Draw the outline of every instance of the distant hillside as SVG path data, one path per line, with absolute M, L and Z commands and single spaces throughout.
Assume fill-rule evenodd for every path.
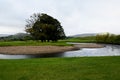
M 84 34 L 80 34 L 69 36 L 70 37 L 85 37 L 92 36 L 96 36 L 98 34 L 96 33 L 86 33 Z
M 30 40 L 31 36 L 29 34 L 25 33 L 16 33 L 18 34 L 10 35 L 1 35 L 0 40 L 24 40 L 29 38 Z
M 5 37 L 11 35 L 9 34 L 0 34 L 0 37 Z
M 23 33 L 18 33 L 14 35 L 11 35 L 12 37 L 17 38 L 24 38 L 25 36 L 29 36 L 29 34 Z

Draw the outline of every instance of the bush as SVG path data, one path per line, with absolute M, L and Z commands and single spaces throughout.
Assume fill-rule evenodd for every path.
M 96 37 L 96 42 L 99 43 L 103 43 L 116 44 L 120 44 L 120 35 L 117 35 L 108 33 L 106 34 L 98 34 Z

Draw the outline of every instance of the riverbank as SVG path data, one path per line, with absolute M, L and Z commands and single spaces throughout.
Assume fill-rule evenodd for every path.
M 0 53 L 3 54 L 10 54 L 14 55 L 15 53 L 16 55 L 19 54 L 19 55 L 22 54 L 49 54 L 53 53 L 51 54 L 57 53 L 61 53 L 67 51 L 75 50 L 80 49 L 78 47 L 70 46 L 8 46 L 6 47 L 0 47 Z
M 119 77 L 120 71 L 120 57 L 118 56 L 119 57 L 115 56 L 117 57 L 89 57 L 71 58 L 47 58 L 31 59 L 13 60 L 0 60 L 0 80 L 120 80 L 120 75 Z
M 86 43 L 82 44 L 76 44 L 73 46 L 5 46 L 7 47 L 3 46 L 5 47 L 0 47 L 0 54 L 6 54 L 17 55 L 21 55 L 26 54 L 24 55 L 29 54 L 34 54 L 32 55 L 36 54 L 34 55 L 39 54 L 47 54 L 62 53 L 67 51 L 76 50 L 77 50 L 81 48 L 100 48 L 105 47 L 103 45 L 92 43 Z
M 102 48 L 106 46 L 102 44 L 90 43 L 73 43 L 75 47 L 82 48 Z

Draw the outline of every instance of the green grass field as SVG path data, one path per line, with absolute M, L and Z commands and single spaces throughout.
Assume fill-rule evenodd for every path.
M 0 60 L 0 80 L 120 80 L 120 57 L 82 57 L 78 58 L 49 58 L 31 59 L 13 60 Z
M 96 41 L 96 37 L 95 36 L 92 36 L 88 37 L 79 37 L 73 38 L 69 38 L 63 41 L 70 42 L 74 42 L 87 43 L 95 43 Z
M 66 44 L 66 42 L 65 41 L 51 42 L 44 42 L 44 43 L 40 41 L 1 41 L 0 44 L 0 46 L 45 46 L 49 45 L 54 46 L 70 46 L 70 44 Z
M 12 60 L 4 60 L 0 59 L 0 80 L 120 80 L 120 75 L 119 77 L 120 71 L 120 56 L 116 57 L 89 57 L 71 58 L 48 58 L 30 59 Z M 44 46 L 48 45 L 57 46 L 71 46 L 70 44 L 66 44 L 66 42 L 95 42 L 95 37 L 86 37 L 82 38 L 70 38 L 65 40 L 61 40 L 57 42 L 47 42 L 43 43 L 39 41 L 40 42 L 34 41 L 8 41 L 0 42 L 0 46 Z
M 0 46 L 44 46 L 48 45 L 57 46 L 72 46 L 70 44 L 66 44 L 66 42 L 74 42 L 87 43 L 94 43 L 95 41 L 95 37 L 94 36 L 92 37 L 85 37 L 71 38 L 63 40 L 59 40 L 58 42 L 44 42 L 44 43 L 40 41 L 32 41 L 34 40 L 26 41 L 0 41 Z

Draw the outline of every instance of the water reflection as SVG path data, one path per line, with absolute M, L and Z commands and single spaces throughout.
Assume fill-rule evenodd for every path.
M 102 48 L 83 48 L 79 50 L 75 51 L 69 51 L 62 53 L 51 54 L 41 55 L 8 55 L 0 54 L 0 59 L 19 59 L 34 58 L 41 58 L 45 57 L 43 58 L 48 57 L 46 58 L 51 57 L 77 57 L 92 56 L 120 56 L 120 45 L 106 45 L 106 47 Z
M 36 55 L 10 55 L 0 54 L 0 59 L 21 59 L 34 58 L 43 58 L 56 57 L 63 57 L 63 53 L 56 53 L 52 54 L 48 54 Z
M 73 51 L 65 52 L 64 55 L 66 57 L 76 57 L 80 56 L 78 57 L 89 56 L 120 56 L 120 45 L 106 45 L 106 47 L 102 48 L 84 48 L 81 50 L 77 51 Z

